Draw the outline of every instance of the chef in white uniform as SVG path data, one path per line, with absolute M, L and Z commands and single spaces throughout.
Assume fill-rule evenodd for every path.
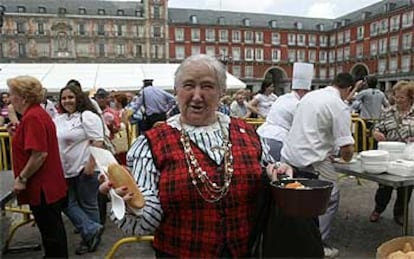
M 297 105 L 302 97 L 311 90 L 311 85 L 313 77 L 314 65 L 309 63 L 294 63 L 292 78 L 292 91 L 279 97 L 273 104 L 266 118 L 266 122 L 258 128 L 257 132 L 261 137 L 265 139 L 270 148 L 270 153 L 278 162 L 280 158 L 280 151 L 283 145 L 283 141 L 286 137 L 291 127 L 296 109 Z

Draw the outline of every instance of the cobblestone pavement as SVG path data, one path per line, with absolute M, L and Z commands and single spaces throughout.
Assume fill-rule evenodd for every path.
M 366 180 L 362 180 L 360 186 L 355 178 L 344 178 L 339 183 L 341 191 L 341 199 L 339 212 L 334 220 L 330 244 L 340 250 L 340 258 L 375 258 L 376 249 L 381 243 L 398 236 L 402 235 L 402 228 L 393 221 L 392 214 L 392 207 L 395 200 L 395 191 L 393 197 L 387 209 L 382 216 L 381 220 L 376 223 L 370 223 L 368 219 L 374 205 L 374 196 L 377 184 Z M 77 256 L 73 253 L 80 239 L 79 235 L 73 234 L 73 228 L 66 218 L 66 227 L 68 235 L 70 258 L 104 258 L 112 245 L 123 236 L 120 230 L 110 222 L 107 222 L 101 245 L 95 253 L 91 253 L 81 256 Z M 121 246 L 117 253 L 115 254 L 115 258 L 154 258 L 154 253 L 149 243 L 132 243 Z M 36 227 L 29 225 L 20 229 L 13 240 L 12 245 L 36 243 L 40 242 L 39 235 Z M 17 258 L 42 258 L 42 251 L 27 251 L 22 253 L 9 253 L 2 256 L 6 259 Z M 414 208 L 412 200 L 410 204 L 409 234 L 414 235 Z

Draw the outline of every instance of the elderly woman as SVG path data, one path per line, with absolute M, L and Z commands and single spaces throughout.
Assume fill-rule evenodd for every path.
M 7 128 L 13 136 L 12 144 L 13 148 L 13 166 L 15 178 L 14 187 L 19 204 L 29 204 L 36 223 L 40 231 L 46 258 L 68 257 L 66 233 L 61 215 L 62 207 L 66 200 L 66 184 L 60 159 L 55 125 L 50 117 L 40 105 L 42 98 L 42 85 L 37 79 L 29 76 L 19 76 L 6 81 L 10 91 L 10 100 L 16 111 L 23 115 L 19 124 L 10 123 Z
M 392 141 L 411 142 L 414 138 L 414 110 L 413 106 L 414 98 L 414 82 L 400 81 L 392 88 L 395 104 L 391 106 L 382 113 L 373 133 L 373 135 L 376 141 Z M 390 200 L 393 188 L 388 186 L 379 185 L 375 197 L 375 208 L 369 218 L 371 222 L 376 222 L 380 219 L 380 214 L 385 210 Z M 395 202 L 393 212 L 395 222 L 402 226 L 403 224 L 404 192 L 403 188 L 397 188 L 397 198 Z M 408 203 L 411 196 L 412 188 L 410 188 L 409 190 Z
M 59 144 L 60 156 L 62 160 L 65 175 L 68 185 L 68 206 L 64 211 L 81 235 L 82 240 L 75 253 L 79 255 L 89 252 L 94 252 L 99 244 L 103 228 L 100 221 L 97 199 L 99 183 L 97 179 L 98 171 L 94 159 L 90 156 L 89 146 L 95 146 L 102 147 L 104 130 L 102 121 L 100 117 L 96 112 L 92 104 L 87 96 L 83 94 L 79 87 L 75 85 L 69 85 L 61 89 L 59 98 L 62 114 L 57 116 L 54 121 L 56 125 Z
M 128 213 L 123 220 L 117 222 L 120 228 L 130 235 L 143 235 L 155 232 L 154 246 L 157 257 L 185 257 L 194 258 L 243 257 L 249 255 L 249 236 L 252 232 L 255 221 L 255 207 L 259 191 L 264 188 L 262 180 L 262 168 L 273 159 L 268 155 L 267 150 L 253 128 L 240 119 L 232 118 L 216 111 L 222 94 L 226 88 L 226 73 L 222 64 L 214 58 L 206 55 L 195 55 L 186 59 L 178 68 L 175 77 L 175 89 L 178 103 L 181 113 L 168 119 L 167 122 L 148 131 L 136 140 L 127 155 L 128 166 L 132 167 L 132 173 L 146 200 L 146 204 L 139 216 Z M 269 163 L 268 174 L 273 177 L 278 173 L 291 173 L 291 168 L 283 163 L 277 167 Z M 118 187 L 117 192 L 126 199 L 130 198 L 129 192 Z M 108 192 L 108 181 L 101 185 L 101 191 Z

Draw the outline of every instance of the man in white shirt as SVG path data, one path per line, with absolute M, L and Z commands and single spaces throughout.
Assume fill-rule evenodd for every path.
M 326 240 L 330 231 L 330 225 L 339 205 L 339 191 L 335 184 L 336 174 L 330 158 L 338 147 L 341 158 L 347 161 L 351 161 L 353 154 L 353 147 L 354 141 L 351 131 L 351 117 L 349 107 L 343 102 L 349 94 L 354 85 L 354 80 L 351 74 L 347 73 L 340 73 L 335 78 L 332 85 L 325 88 L 314 91 L 306 95 L 300 102 L 297 108 L 293 121 L 292 126 L 286 138 L 281 152 L 282 160 L 295 167 L 299 172 L 304 171 L 308 171 L 315 172 L 315 177 L 319 174 L 319 179 L 333 181 L 334 185 L 326 214 L 319 216 L 319 222 L 322 241 L 325 243 L 324 250 L 326 257 L 336 257 L 339 253 L 337 249 L 331 247 L 326 244 Z M 363 82 L 358 80 L 357 85 Z M 312 173 L 306 176 L 311 177 Z
M 305 63 L 294 63 L 292 77 L 292 91 L 279 97 L 273 104 L 266 118 L 266 122 L 257 129 L 257 133 L 263 138 L 265 139 L 270 148 L 270 153 L 276 161 L 280 161 L 280 152 L 284 141 L 292 124 L 297 105 L 302 97 L 311 90 L 311 86 L 314 68 L 313 64 Z

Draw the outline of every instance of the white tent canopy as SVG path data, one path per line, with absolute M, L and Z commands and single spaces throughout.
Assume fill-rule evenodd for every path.
M 179 64 L 82 64 L 78 63 L 66 64 L 46 64 L 42 63 L 30 64 L 19 64 L 13 63 L 11 64 L 0 64 L 0 89 L 7 89 L 6 81 L 10 78 L 21 75 L 29 75 L 35 77 L 40 80 L 43 86 L 48 89 L 48 92 L 58 92 L 71 79 L 77 79 L 81 84 L 83 89 L 87 91 L 91 89 L 104 88 L 108 90 L 118 90 L 122 91 L 133 90 L 137 90 L 141 88 L 143 79 L 154 79 L 153 85 L 166 90 L 173 90 L 174 82 L 174 74 Z M 238 89 L 245 88 L 247 85 L 227 72 L 227 89 Z

